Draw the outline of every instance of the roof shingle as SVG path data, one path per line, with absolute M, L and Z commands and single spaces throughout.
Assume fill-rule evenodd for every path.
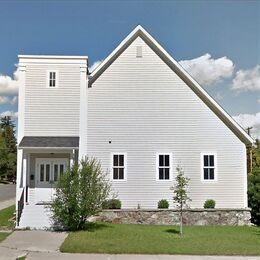
M 56 147 L 65 148 L 75 148 L 79 147 L 79 137 L 57 137 L 47 136 L 49 137 L 43 136 L 24 136 L 19 145 L 19 148 L 41 148 L 45 147 L 48 148 L 48 147 L 52 148 Z

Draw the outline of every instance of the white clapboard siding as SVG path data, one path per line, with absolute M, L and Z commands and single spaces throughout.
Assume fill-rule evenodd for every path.
M 77 136 L 79 133 L 79 117 L 80 95 L 80 66 L 77 64 L 59 64 L 37 63 L 37 60 L 35 63 L 26 65 L 25 89 L 25 98 L 24 102 L 25 106 L 24 125 L 24 135 L 31 136 Z M 47 70 L 53 70 L 58 71 L 58 87 L 54 88 L 47 88 Z
M 88 154 L 100 159 L 104 170 L 109 172 L 111 165 L 111 152 L 127 152 L 127 181 L 113 182 L 113 189 L 121 200 L 123 208 L 136 208 L 139 203 L 142 208 L 155 208 L 159 199 L 167 199 L 171 201 L 173 195 L 169 188 L 173 185 L 173 181 L 156 181 L 156 152 L 171 152 L 173 157 L 174 177 L 176 177 L 176 166 L 181 165 L 185 171 L 185 175 L 191 179 L 189 192 L 192 199 L 190 203 L 191 207 L 202 207 L 205 199 L 214 199 L 218 208 L 241 208 L 246 207 L 246 157 L 245 146 L 233 133 L 194 93 L 153 51 L 139 36 L 107 69 L 93 84 L 88 91 L 88 129 L 87 144 Z M 212 152 L 217 153 L 218 182 L 201 182 L 201 173 L 200 156 L 201 152 Z M 142 57 L 136 57 L 136 46 L 142 46 Z

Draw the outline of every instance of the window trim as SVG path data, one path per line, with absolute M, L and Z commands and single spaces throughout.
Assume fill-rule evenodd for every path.
M 200 163 L 201 169 L 201 181 L 204 182 L 217 182 L 218 180 L 218 166 L 217 153 L 215 152 L 202 152 L 201 155 Z M 214 179 L 204 179 L 204 155 L 211 156 L 209 155 L 213 155 L 214 157 Z
M 172 153 L 158 152 L 156 154 L 156 181 L 163 182 L 172 181 L 173 179 L 173 160 Z M 159 155 L 169 155 L 169 179 L 159 179 Z
M 47 88 L 51 89 L 55 89 L 59 87 L 59 71 L 57 70 L 47 70 L 46 84 Z M 55 72 L 56 73 L 55 78 L 55 86 L 53 87 L 49 86 L 50 77 L 50 73 L 53 72 Z
M 110 177 L 111 175 L 111 180 L 114 182 L 123 182 L 127 181 L 127 153 L 125 152 L 112 152 L 111 155 L 111 172 Z M 114 166 L 113 163 L 113 159 L 114 155 L 123 155 L 124 157 L 124 178 L 122 179 L 114 179 L 113 176 L 113 170 Z

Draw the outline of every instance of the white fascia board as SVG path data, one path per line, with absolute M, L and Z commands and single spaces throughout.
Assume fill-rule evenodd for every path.
M 128 35 L 114 50 L 107 58 L 102 61 L 100 65 L 96 68 L 95 69 L 90 75 L 91 78 L 94 78 L 98 72 L 104 68 L 109 61 L 119 52 L 120 52 L 124 45 L 128 44 L 128 43 L 135 35 L 138 31 L 142 29 L 145 30 L 139 25 L 129 34 Z
M 72 56 L 56 55 L 18 55 L 18 58 L 37 59 L 41 58 L 42 59 L 86 59 L 84 60 L 88 59 L 88 56 Z
M 79 149 L 79 147 L 25 147 L 21 146 L 23 147 L 18 147 L 18 149 L 22 149 L 35 150 L 40 150 L 38 149 L 43 150 L 68 150 L 75 149 Z
M 87 56 L 66 56 L 48 55 L 18 55 L 19 63 L 20 64 L 37 63 L 46 63 L 51 64 L 49 63 L 62 64 L 80 64 L 82 67 L 82 65 L 87 66 L 87 62 L 88 58 Z
M 194 92 L 206 103 L 213 112 L 217 114 L 217 115 L 227 126 L 231 128 L 241 141 L 247 145 L 251 145 L 255 142 L 236 121 L 215 101 L 200 85 L 197 81 L 193 79 L 189 73 L 175 60 L 171 56 L 142 26 L 138 25 L 118 46 L 94 71 L 90 74 L 90 78 L 94 78 L 105 67 L 117 54 L 121 52 L 124 47 L 137 35 L 142 35 L 149 44 L 157 50 L 157 54 L 166 62 L 171 69 L 180 74 L 179 76 L 185 81 L 187 85 L 191 87 Z

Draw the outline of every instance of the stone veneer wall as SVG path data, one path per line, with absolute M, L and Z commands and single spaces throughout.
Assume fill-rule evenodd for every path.
M 133 209 L 125 210 L 105 210 L 101 212 L 97 217 L 96 215 L 96 220 L 104 221 L 113 223 L 132 224 L 144 224 L 167 225 L 179 225 L 179 211 L 177 210 L 166 209 L 148 210 L 143 209 L 139 210 Z M 233 225 L 238 226 L 251 224 L 250 220 L 251 216 L 250 209 L 191 209 L 183 211 L 183 223 L 186 225 Z

